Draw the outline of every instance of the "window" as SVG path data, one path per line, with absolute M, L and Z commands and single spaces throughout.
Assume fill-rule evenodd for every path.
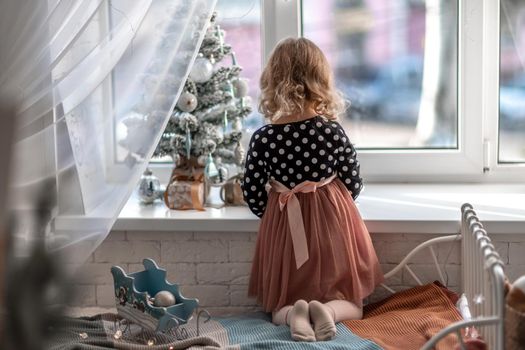
M 402 0 L 330 1 L 302 0 L 302 23 L 303 35 L 318 44 L 326 55 L 334 72 L 338 88 L 350 102 L 350 107 L 341 120 L 357 147 L 363 149 L 428 148 L 454 149 L 458 148 L 457 137 L 457 20 L 457 1 L 441 1 L 428 3 L 424 1 Z
M 508 163 L 525 162 L 525 3 L 517 1 L 501 0 L 500 23 L 501 30 L 500 39 L 500 70 L 499 103 L 499 153 L 498 158 L 500 163 Z
M 520 5 L 520 1 L 438 0 L 333 0 L 318 2 L 311 0 L 263 1 L 264 54 L 267 58 L 271 49 L 283 37 L 304 35 L 314 40 L 327 55 L 336 74 L 337 84 L 353 104 L 344 118 L 343 123 L 359 151 L 363 175 L 370 181 L 521 181 L 525 168 L 517 164 L 503 163 L 505 133 L 498 133 L 498 89 L 500 16 L 499 7 L 502 1 Z M 521 22 L 513 20 L 513 26 L 521 28 Z M 514 46 L 515 54 L 519 54 L 520 46 Z M 511 10 L 515 16 L 520 16 L 516 8 Z M 515 140 L 523 140 L 516 135 Z
M 248 143 L 252 133 L 264 123 L 263 117 L 257 110 L 257 105 L 259 97 L 259 78 L 262 70 L 261 27 L 261 0 L 219 0 L 217 6 L 218 18 L 218 22 L 226 33 L 225 41 L 231 46 L 235 53 L 238 63 L 243 69 L 240 77 L 248 79 L 249 87 L 249 95 L 252 100 L 252 105 L 253 111 L 244 121 L 245 134 L 242 141 L 245 149 L 248 149 Z
M 250 94 L 255 108 L 258 97 L 258 83 L 261 67 L 278 41 L 286 37 L 304 35 L 318 44 L 326 54 L 336 75 L 337 85 L 352 103 L 342 122 L 358 149 L 362 172 L 368 181 L 521 181 L 525 171 L 525 5 L 519 0 L 478 1 L 474 0 L 275 0 L 232 1 L 218 0 L 219 23 L 226 31 L 226 41 L 234 47 L 239 64 L 244 67 L 243 76 L 250 80 Z M 247 139 L 264 121 L 254 107 L 254 113 L 245 123 Z

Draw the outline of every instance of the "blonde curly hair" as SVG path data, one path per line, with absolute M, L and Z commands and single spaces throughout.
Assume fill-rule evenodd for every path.
M 316 113 L 334 121 L 345 108 L 345 102 L 342 96 L 335 87 L 332 73 L 325 55 L 313 42 L 305 38 L 287 38 L 278 43 L 271 55 L 266 66 L 263 71 L 260 80 L 261 95 L 258 110 L 273 122 L 282 117 L 298 113 L 302 114 L 306 109 L 311 107 Z

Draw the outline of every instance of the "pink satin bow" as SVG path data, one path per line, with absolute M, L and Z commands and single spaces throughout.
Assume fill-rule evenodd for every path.
M 272 189 L 279 193 L 279 205 L 281 212 L 287 205 L 288 220 L 297 268 L 298 270 L 309 258 L 307 242 L 305 229 L 299 201 L 295 193 L 302 193 L 315 192 L 319 188 L 331 182 L 336 176 L 335 174 L 329 178 L 318 182 L 309 181 L 305 181 L 296 186 L 291 190 L 281 183 L 275 180 L 271 180 L 270 183 Z

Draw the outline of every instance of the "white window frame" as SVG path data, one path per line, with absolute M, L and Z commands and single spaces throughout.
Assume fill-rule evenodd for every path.
M 499 14 L 500 0 L 459 0 L 458 45 L 458 148 L 453 150 L 426 150 L 422 149 L 390 150 L 358 150 L 363 175 L 368 181 L 395 182 L 461 182 L 465 181 L 474 182 L 518 182 L 523 180 L 525 173 L 525 164 L 498 164 L 498 159 L 499 81 L 499 49 L 500 21 Z M 301 0 L 263 0 L 263 35 L 264 63 L 277 42 L 286 37 L 299 37 L 301 33 Z
M 484 1 L 486 9 L 484 40 L 485 44 L 483 56 L 485 60 L 484 92 L 485 94 L 483 98 L 484 104 L 484 138 L 487 150 L 485 163 L 489 170 L 487 177 L 491 180 L 502 182 L 524 182 L 525 178 L 525 163 L 498 163 L 499 153 L 499 138 L 500 134 L 499 127 L 499 82 L 500 60 L 500 18 L 501 0 L 492 0 L 490 1 Z
M 458 22 L 458 132 L 458 149 L 420 149 L 392 150 L 384 149 L 372 150 L 368 149 L 358 150 L 362 173 L 368 182 L 505 182 L 520 183 L 525 179 L 525 164 L 498 164 L 499 118 L 499 72 L 500 0 L 459 0 Z M 302 22 L 301 0 L 261 0 L 261 20 L 262 62 L 264 66 L 272 50 L 281 39 L 288 37 L 300 37 L 302 33 Z M 167 182 L 171 171 L 171 164 L 151 163 L 151 167 L 163 182 Z

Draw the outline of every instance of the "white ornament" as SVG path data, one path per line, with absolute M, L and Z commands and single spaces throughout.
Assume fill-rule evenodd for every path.
M 243 126 L 241 118 L 235 118 L 235 119 L 232 124 L 232 130 L 234 131 L 241 132 Z
M 233 84 L 235 93 L 235 97 L 239 98 L 247 96 L 249 90 L 248 81 L 249 80 L 240 78 L 235 80 L 234 79 Z
M 209 80 L 213 73 L 213 66 L 209 59 L 202 57 L 198 57 L 195 61 L 191 70 L 190 74 L 190 78 L 197 83 L 203 83 Z
M 234 156 L 236 164 L 241 165 L 244 161 L 245 155 L 245 151 L 240 142 L 238 142 L 237 145 L 234 150 Z
M 139 198 L 142 203 L 147 204 L 152 204 L 157 198 L 157 193 L 160 188 L 160 182 L 158 178 L 153 174 L 149 168 L 147 168 L 142 175 L 139 183 L 138 192 Z
M 155 295 L 154 300 L 154 305 L 158 307 L 168 307 L 176 304 L 176 300 L 175 296 L 170 292 L 168 291 L 160 291 Z
M 197 162 L 200 166 L 204 166 L 206 165 L 207 157 L 204 155 L 202 155 L 198 157 Z
M 197 98 L 194 94 L 187 92 L 185 92 L 181 94 L 177 103 L 177 107 L 184 112 L 192 112 L 197 106 Z
M 171 155 L 173 162 L 174 166 L 176 166 L 180 165 L 181 157 L 178 153 L 172 153 Z

